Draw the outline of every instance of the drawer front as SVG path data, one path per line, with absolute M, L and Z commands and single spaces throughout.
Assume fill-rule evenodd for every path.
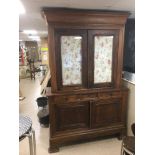
M 90 94 L 85 94 L 71 95 L 61 96 L 54 98 L 54 102 L 57 103 L 61 103 L 72 102 L 83 101 L 87 101 L 94 100 L 98 98 L 98 94 L 96 93 L 92 93 Z
M 89 119 L 90 121 L 89 114 L 90 116 L 89 112 L 90 112 L 89 102 L 75 102 L 77 103 L 72 103 L 60 104 L 54 105 L 55 120 L 55 130 L 56 132 L 70 130 L 76 129 L 87 128 L 89 127 Z
M 101 127 L 113 125 L 121 122 L 122 108 L 122 102 L 121 98 L 117 98 L 117 99 L 106 100 L 102 100 L 96 101 L 91 103 L 91 127 L 93 128 L 97 127 Z
M 118 98 L 122 96 L 121 92 L 106 92 L 102 93 L 102 92 L 100 93 L 95 93 L 81 94 L 73 95 L 59 96 L 54 98 L 54 102 L 57 103 L 64 103 L 69 102 L 84 101 L 88 101 L 101 99 L 105 99 Z
M 98 93 L 98 98 L 101 99 L 105 99 L 114 98 L 118 98 L 122 96 L 121 93 L 122 92 L 110 92 L 106 93 Z

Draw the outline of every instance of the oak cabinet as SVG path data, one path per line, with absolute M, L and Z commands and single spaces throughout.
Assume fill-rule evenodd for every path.
M 127 88 L 122 88 L 121 83 L 122 72 L 124 33 L 124 27 L 128 14 L 127 12 L 111 12 L 88 10 L 60 9 L 58 8 L 44 8 L 44 17 L 46 18 L 48 25 L 48 36 L 49 56 L 49 60 L 51 76 L 51 89 L 49 93 L 47 93 L 49 106 L 50 118 L 50 143 L 49 152 L 54 152 L 58 151 L 61 145 L 76 141 L 89 139 L 107 135 L 117 135 L 122 136 L 126 131 L 126 114 L 128 90 Z

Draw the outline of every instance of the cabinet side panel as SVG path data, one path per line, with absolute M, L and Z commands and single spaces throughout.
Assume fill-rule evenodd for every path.
M 57 89 L 57 84 L 56 69 L 56 61 L 55 56 L 56 58 L 55 53 L 55 47 L 54 34 L 54 30 L 51 24 L 49 24 L 48 27 L 48 35 L 49 33 L 48 38 L 48 44 L 49 52 L 48 50 L 49 54 L 49 62 L 51 77 L 51 86 L 52 84 L 51 91 L 53 92 L 57 91 L 58 87 Z

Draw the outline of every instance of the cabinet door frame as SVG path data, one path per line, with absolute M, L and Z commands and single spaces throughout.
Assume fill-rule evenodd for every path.
M 123 122 L 122 117 L 122 99 L 121 97 L 119 98 L 104 99 L 100 99 L 95 101 L 91 103 L 91 121 L 90 119 L 91 128 L 104 127 L 110 126 L 118 124 L 121 124 Z M 100 120 L 100 122 L 97 122 L 97 118 L 102 118 L 101 115 L 101 113 L 98 111 L 99 109 L 109 107 L 109 106 L 116 108 L 115 111 L 118 113 L 114 113 L 116 114 L 119 115 L 111 120 Z M 105 116 L 108 117 L 113 114 L 109 113 L 109 114 Z M 102 113 L 103 117 L 104 115 L 104 113 Z M 98 109 L 97 108 L 97 107 L 101 107 Z M 116 110 L 117 108 L 117 111 Z
M 55 34 L 54 32 L 55 40 L 55 50 L 56 68 L 57 68 L 56 72 L 57 82 L 58 90 L 63 90 L 61 91 L 69 90 L 86 88 L 88 87 L 87 84 L 88 79 L 87 70 L 87 30 L 81 29 L 72 29 L 66 28 L 62 29 L 57 28 L 56 30 L 55 28 Z M 61 36 L 80 36 L 82 37 L 81 54 L 82 59 L 81 70 L 81 84 L 71 85 L 69 85 L 63 86 L 62 81 L 62 68 L 61 51 Z
M 119 38 L 119 30 L 115 29 L 108 30 L 106 29 L 99 29 L 97 30 L 88 30 L 88 87 L 91 88 L 99 88 L 101 87 L 106 88 L 115 87 L 115 85 L 117 77 L 117 64 L 118 56 Z M 95 52 L 94 37 L 96 36 L 113 36 L 113 41 L 112 58 L 112 75 L 111 82 L 97 83 L 95 85 L 94 80 L 94 50 Z
M 90 105 L 88 101 L 76 101 L 78 102 L 74 102 L 66 103 L 68 102 L 61 104 L 57 104 L 53 105 L 54 111 L 53 110 L 55 120 L 56 120 L 54 125 L 55 129 L 54 129 L 53 133 L 60 133 L 58 132 L 64 133 L 79 130 L 83 129 L 87 129 L 90 128 Z M 62 122 L 63 118 L 64 120 L 66 115 L 67 114 L 70 120 L 68 124 L 64 122 Z M 78 112 L 78 117 L 76 112 L 74 112 L 74 115 L 69 112 L 71 110 L 79 111 L 81 108 L 82 114 Z M 84 122 L 79 122 L 77 121 L 81 120 Z M 78 119 L 71 120 L 74 118 L 74 117 Z M 68 121 L 67 117 L 66 120 Z M 61 117 L 62 116 L 64 117 Z

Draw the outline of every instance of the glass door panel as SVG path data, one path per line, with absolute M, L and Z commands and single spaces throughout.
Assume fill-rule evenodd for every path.
M 80 36 L 61 36 L 61 52 L 62 70 L 62 85 L 77 85 L 82 83 L 81 69 L 82 67 L 82 53 L 81 55 L 82 47 L 82 37 Z
M 87 76 L 88 78 L 87 71 L 87 32 L 86 30 L 76 29 L 57 29 L 55 35 L 55 45 L 56 65 L 56 69 L 57 67 L 56 73 L 56 77 L 58 88 L 58 90 L 73 90 L 78 89 L 87 88 L 88 83 Z
M 112 60 L 113 44 L 113 36 L 95 36 L 94 39 L 94 82 L 95 84 L 100 83 L 104 83 L 113 81 L 112 80 Z
M 104 29 L 106 30 L 89 30 L 88 33 L 88 76 L 89 74 L 88 81 L 88 87 L 90 88 L 109 87 L 114 87 L 114 86 L 116 82 L 117 66 L 118 50 L 118 37 L 119 31 L 115 30 L 108 30 Z

